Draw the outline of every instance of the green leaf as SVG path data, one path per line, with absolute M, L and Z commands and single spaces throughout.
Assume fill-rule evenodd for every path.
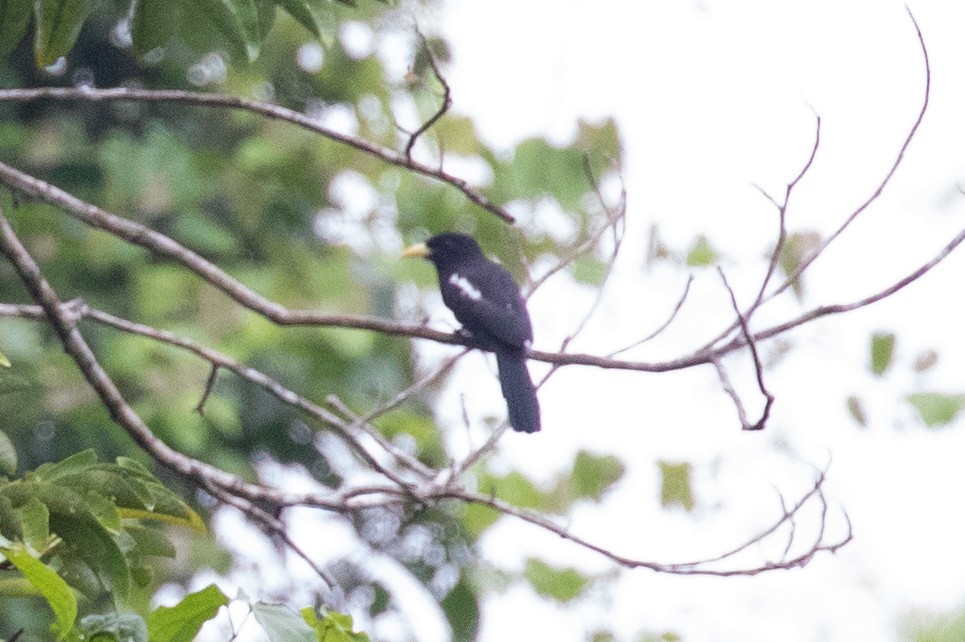
M 25 504 L 19 508 L 23 542 L 36 551 L 44 551 L 50 534 L 49 527 L 49 512 L 45 504 L 34 497 Z
M 205 526 L 200 517 L 172 491 L 164 486 L 142 465 L 131 459 L 119 458 L 117 464 L 96 462 L 96 455 L 91 451 L 85 451 L 55 464 L 44 464 L 36 471 L 37 478 L 64 488 L 62 497 L 57 500 L 58 505 L 63 505 L 66 500 L 76 496 L 73 501 L 81 503 L 86 511 L 94 515 L 106 528 L 116 531 L 120 529 L 120 519 L 153 519 L 191 528 L 199 532 L 205 532 Z
M 230 601 L 218 587 L 212 584 L 201 590 L 188 595 L 178 604 L 172 607 L 159 607 L 150 614 L 147 621 L 151 642 L 183 642 L 193 640 L 204 623 L 213 618 L 221 607 L 228 605 Z
M 71 553 L 75 554 L 94 570 L 106 590 L 119 600 L 125 600 L 130 590 L 130 574 L 127 560 L 115 541 L 99 522 L 90 517 L 69 515 L 52 512 L 50 516 L 50 529 L 63 539 L 65 544 L 69 546 Z
M 0 0 L 0 62 L 4 61 L 17 45 L 25 33 L 31 13 L 32 3 L 27 0 Z
M 871 339 L 871 370 L 876 375 L 882 375 L 888 368 L 891 365 L 894 353 L 895 341 L 896 336 L 892 333 L 875 333 Z
M 148 642 L 148 634 L 146 622 L 136 613 L 108 613 L 89 615 L 81 619 L 79 627 L 84 635 L 84 639 L 93 642 L 107 641 L 128 642 Z
M 275 4 L 272 0 L 256 0 L 256 8 L 258 19 L 258 43 L 262 42 L 267 36 L 274 24 L 277 11 Z
M 251 61 L 258 57 L 262 36 L 262 24 L 255 0 L 199 0 L 198 6 L 233 48 L 233 54 L 243 60 Z
M 95 571 L 85 562 L 77 556 L 69 553 L 58 555 L 60 563 L 58 570 L 59 575 L 76 591 L 88 596 L 99 596 L 103 591 L 103 584 Z
M 481 491 L 486 492 L 494 491 L 502 499 L 522 508 L 539 508 L 544 505 L 545 499 L 540 491 L 528 478 L 517 472 L 513 471 L 505 476 L 491 479 L 492 487 L 486 489 L 486 482 L 481 482 Z
M 607 274 L 607 264 L 595 256 L 588 254 L 584 254 L 577 257 L 572 264 L 572 274 L 575 280 L 580 283 L 595 286 L 601 286 Z
M 592 187 L 584 171 L 583 155 L 578 149 L 556 147 L 544 139 L 534 138 L 523 141 L 516 147 L 512 161 L 508 163 L 495 163 L 494 168 L 494 181 L 491 189 L 494 193 L 511 194 L 518 198 L 543 198 L 551 194 L 565 212 L 578 211 L 581 205 L 581 199 Z
M 16 472 L 18 463 L 17 454 L 14 445 L 4 431 L 0 430 L 0 476 L 13 476 Z
M 70 456 L 60 462 L 43 464 L 36 469 L 35 474 L 38 480 L 50 482 L 55 482 L 66 476 L 76 474 L 85 471 L 97 464 L 97 456 L 94 450 L 88 449 Z
M 575 457 L 572 475 L 577 497 L 591 499 L 599 501 L 607 489 L 622 478 L 625 472 L 625 467 L 619 458 L 610 455 L 598 456 L 582 450 Z
M 251 610 L 258 622 L 265 631 L 270 642 L 315 642 L 315 640 L 321 640 L 303 618 L 284 605 L 272 604 L 258 602 L 251 605 Z
M 320 38 L 322 25 L 316 14 L 312 3 L 307 0 L 275 0 L 275 4 L 279 6 L 300 24 L 310 31 L 313 35 Z
M 37 65 L 42 68 L 50 66 L 63 56 L 67 55 L 74 45 L 90 9 L 88 0 L 37 0 L 35 7 L 36 32 L 35 39 L 35 54 Z
M 366 633 L 354 632 L 353 627 L 353 618 L 349 615 L 332 611 L 328 612 L 323 618 L 319 619 L 314 609 L 309 606 L 300 610 L 303 621 L 309 625 L 315 634 L 315 639 L 319 642 L 369 642 L 369 637 Z M 276 642 L 285 642 L 294 638 L 284 637 L 278 637 Z M 271 638 L 275 642 L 276 638 Z
M 237 239 L 228 231 L 213 221 L 199 216 L 182 216 L 175 219 L 174 230 L 178 237 L 182 238 L 191 239 L 192 249 L 202 252 L 206 255 L 235 253 L 239 251 Z
M 937 427 L 946 425 L 952 422 L 965 404 L 965 394 L 949 394 L 933 392 L 924 392 L 909 394 L 907 399 L 917 410 L 924 424 L 928 427 Z
M 28 580 L 43 596 L 54 612 L 59 641 L 67 636 L 73 627 L 77 616 L 77 603 L 73 592 L 66 583 L 54 571 L 32 556 L 23 543 L 15 543 L 8 547 L 0 545 L 0 553 L 23 574 L 24 578 Z
M 442 601 L 441 605 L 452 628 L 454 640 L 464 641 L 477 640 L 480 621 L 479 595 L 475 589 L 463 580 L 458 583 L 446 596 Z
M 167 44 L 177 31 L 180 22 L 181 10 L 179 3 L 168 0 L 138 0 L 134 4 L 134 10 L 131 20 L 131 35 L 134 52 L 141 59 L 150 52 Z
M 524 572 L 525 577 L 539 594 L 556 599 L 562 603 L 570 602 L 580 596 L 592 581 L 584 575 L 573 568 L 556 568 L 540 560 L 534 559 L 528 559 Z
M 86 508 L 95 519 L 107 530 L 114 533 L 120 532 L 122 529 L 121 517 L 115 503 L 102 494 L 94 492 L 88 492 L 83 495 L 86 501 Z
M 473 503 L 463 506 L 462 517 L 463 525 L 470 534 L 475 538 L 499 520 L 503 514 L 489 506 Z
M 718 253 L 710 246 L 709 242 L 705 236 L 701 235 L 695 241 L 688 252 L 686 259 L 686 265 L 693 267 L 703 267 L 712 265 L 718 261 Z
M 578 131 L 576 145 L 584 154 L 593 176 L 598 183 L 606 172 L 618 171 L 622 162 L 623 150 L 619 129 L 614 119 L 608 118 L 599 123 L 590 123 L 580 118 L 578 125 Z
M 142 556 L 161 557 L 172 558 L 176 557 L 177 550 L 168 537 L 160 530 L 156 528 L 149 528 L 131 524 L 126 527 L 125 532 L 132 537 L 136 544 L 136 553 Z
M 0 493 L 0 541 L 4 538 L 11 540 L 22 540 L 22 526 L 20 522 L 20 518 L 21 514 L 15 509 L 10 499 L 4 495 Z M 0 484 L 0 488 L 4 487 Z
M 8 358 L 2 353 L 0 353 L 0 367 L 10 368 L 12 365 Z M 0 20 L 4 19 L 3 18 L 2 13 L 4 0 L 0 0 Z
M 692 490 L 691 481 L 692 466 L 689 462 L 677 463 L 660 461 L 659 465 L 661 473 L 661 506 L 668 507 L 678 505 L 691 512 L 695 505 L 695 501 Z

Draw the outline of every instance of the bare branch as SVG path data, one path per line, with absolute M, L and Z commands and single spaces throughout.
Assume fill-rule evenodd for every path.
M 557 524 L 545 516 L 522 509 L 494 497 L 454 487 L 440 489 L 438 496 L 481 504 L 539 527 L 588 550 L 593 551 L 622 566 L 629 568 L 645 568 L 656 572 L 681 575 L 750 576 L 774 570 L 785 570 L 806 565 L 814 556 L 822 552 L 834 553 L 849 542 L 853 538 L 850 521 L 845 512 L 844 516 L 847 528 L 845 535 L 834 541 L 827 541 L 826 511 L 822 509 L 818 535 L 803 551 L 792 557 L 785 555 L 775 560 L 766 560 L 756 566 L 720 568 L 719 563 L 733 560 L 756 544 L 764 541 L 784 526 L 793 524 L 792 519 L 815 500 L 821 507 L 826 507 L 823 491 L 825 472 L 820 471 L 811 489 L 802 496 L 790 510 L 785 510 L 771 525 L 734 548 L 716 556 L 698 561 L 668 564 L 623 555 L 571 533 L 568 529 Z
M 128 101 L 155 103 L 170 102 L 180 104 L 213 107 L 251 112 L 271 119 L 282 120 L 379 159 L 388 164 L 398 166 L 449 185 L 458 190 L 473 203 L 509 223 L 515 223 L 515 218 L 504 209 L 491 201 L 480 192 L 471 187 L 468 182 L 445 171 L 413 160 L 405 154 L 391 150 L 357 137 L 337 132 L 323 126 L 315 119 L 302 113 L 277 105 L 221 94 L 173 90 L 153 90 L 129 88 L 98 89 L 94 88 L 48 88 L 0 90 L 0 102 L 23 102 L 43 99 L 58 100 L 79 100 L 91 102 Z
M 769 264 L 757 296 L 754 301 L 743 313 L 744 319 L 749 319 L 757 309 L 791 287 L 836 238 L 840 236 L 858 216 L 880 198 L 885 188 L 898 169 L 923 120 L 929 104 L 931 83 L 931 74 L 928 52 L 923 35 L 912 12 L 906 7 L 916 32 L 923 58 L 925 75 L 924 95 L 918 115 L 906 135 L 889 169 L 868 198 L 847 216 L 839 226 L 814 252 L 804 259 L 779 287 L 767 294 L 767 288 L 775 273 L 787 236 L 786 215 L 792 192 L 811 169 L 820 145 L 821 118 L 816 114 L 815 136 L 809 157 L 797 175 L 786 186 L 784 200 L 780 202 L 761 188 L 756 188 L 778 209 L 779 221 L 778 239 L 770 256 Z M 695 354 L 711 350 L 740 327 L 736 320 L 714 338 L 696 350 Z M 738 338 L 733 338 L 728 345 L 733 345 Z
M 777 269 L 787 236 L 786 215 L 788 206 L 793 190 L 809 171 L 813 164 L 820 144 L 821 124 L 821 117 L 815 113 L 815 133 L 810 155 L 798 174 L 786 185 L 784 198 L 782 202 L 778 203 L 769 195 L 761 189 L 762 194 L 772 202 L 778 210 L 779 227 L 777 241 L 771 255 L 769 264 L 757 296 L 754 302 L 745 316 L 750 316 L 751 311 L 759 307 L 763 300 L 768 286 Z
M 788 569 L 805 565 L 819 552 L 835 552 L 852 540 L 853 534 L 851 523 L 847 513 L 843 512 L 846 525 L 845 535 L 832 544 L 824 540 L 827 527 L 827 503 L 823 491 L 827 468 L 819 472 L 811 489 L 806 492 L 789 510 L 781 497 L 782 516 L 770 526 L 736 547 L 714 557 L 691 562 L 674 564 L 673 567 L 687 574 L 693 574 L 685 569 L 696 569 L 698 574 L 727 575 L 754 575 L 766 571 L 781 569 Z M 715 571 L 704 573 L 699 571 L 720 562 L 733 558 L 770 537 L 785 525 L 790 526 L 789 541 L 781 557 L 776 561 L 767 562 L 750 573 L 742 571 Z M 811 501 L 817 501 L 821 510 L 817 536 L 809 547 L 794 557 L 789 557 L 791 549 L 796 540 L 796 517 Z
M 915 29 L 923 58 L 925 74 L 925 84 L 922 104 L 919 112 L 890 167 L 884 177 L 872 192 L 841 224 L 821 245 L 811 256 L 803 260 L 799 266 L 788 277 L 783 284 L 770 293 L 764 300 L 772 299 L 790 287 L 817 258 L 823 253 L 825 249 L 845 231 L 855 219 L 879 198 L 899 167 L 923 120 L 929 104 L 931 84 L 931 72 L 928 51 L 920 28 L 910 8 L 905 7 Z
M 212 364 L 201 398 L 195 408 L 195 411 L 202 416 L 204 413 L 204 407 L 213 390 L 217 377 L 218 371 L 218 367 L 216 364 Z
M 717 373 L 722 389 L 732 401 L 737 411 L 739 421 L 743 430 L 749 425 L 745 408 L 740 397 L 730 380 L 730 378 L 720 360 L 714 360 L 713 365 Z
M 747 321 L 741 312 L 734 292 L 727 280 L 723 271 L 718 265 L 718 272 L 725 287 L 729 294 L 733 310 L 736 316 L 746 345 L 751 353 L 754 364 L 756 377 L 760 392 L 765 396 L 766 402 L 760 418 L 753 425 L 748 423 L 743 409 L 735 393 L 731 395 L 737 405 L 743 430 L 759 430 L 764 429 L 775 397 L 766 388 L 763 377 L 763 366 L 759 356 L 755 341 L 749 330 Z M 720 373 L 724 372 L 718 360 L 713 363 Z
M 823 317 L 831 315 L 849 312 L 870 305 L 893 295 L 914 282 L 929 272 L 951 254 L 965 239 L 965 228 L 944 246 L 938 254 L 911 273 L 900 279 L 893 284 L 871 295 L 850 303 L 819 306 L 797 317 L 753 334 L 752 338 L 756 343 L 782 334 L 792 329 Z M 745 341 L 745 337 L 741 336 L 733 339 L 728 343 L 716 349 L 715 354 L 725 354 L 743 345 Z

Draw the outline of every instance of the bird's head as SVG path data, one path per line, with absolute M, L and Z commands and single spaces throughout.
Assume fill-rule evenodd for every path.
M 473 238 L 463 233 L 447 232 L 432 237 L 425 242 L 413 245 L 405 249 L 402 255 L 404 257 L 420 257 L 433 262 L 438 266 L 455 265 L 479 257 L 483 256 L 482 250 Z

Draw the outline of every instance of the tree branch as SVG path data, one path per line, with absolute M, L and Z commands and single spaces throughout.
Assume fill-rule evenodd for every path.
M 745 412 L 739 398 L 727 381 L 723 368 L 719 361 L 714 362 L 726 390 L 735 402 L 743 430 L 760 430 L 764 428 L 775 398 L 765 386 L 763 375 L 763 366 L 754 340 L 751 334 L 746 320 L 741 313 L 733 290 L 728 282 L 722 268 L 718 267 L 718 272 L 729 295 L 733 310 L 738 320 L 742 336 L 752 356 L 759 389 L 766 400 L 762 413 L 757 422 L 751 424 L 747 421 Z
M 79 88 L 46 88 L 0 90 L 0 102 L 26 102 L 44 99 L 53 100 L 78 100 L 90 102 L 128 101 L 154 103 L 174 102 L 178 104 L 247 111 L 272 119 L 284 121 L 376 158 L 388 164 L 400 167 L 439 181 L 456 189 L 476 205 L 509 223 L 515 223 L 515 218 L 504 209 L 491 201 L 480 192 L 470 186 L 468 182 L 445 171 L 413 160 L 406 154 L 385 148 L 361 138 L 337 132 L 322 125 L 315 119 L 302 113 L 277 105 L 221 94 L 174 90 L 153 90 L 129 88 L 96 89 L 87 87 Z
M 438 496 L 452 498 L 483 505 L 539 527 L 588 550 L 595 552 L 626 568 L 645 568 L 656 572 L 679 575 L 751 576 L 774 570 L 785 570 L 806 565 L 814 556 L 822 552 L 834 553 L 853 539 L 850 520 L 845 512 L 846 532 L 839 540 L 827 541 L 827 505 L 823 490 L 825 471 L 820 471 L 812 487 L 789 509 L 784 509 L 779 517 L 769 526 L 734 548 L 716 556 L 702 560 L 682 563 L 661 563 L 620 554 L 608 548 L 573 534 L 566 528 L 557 524 L 545 516 L 525 510 L 494 497 L 458 488 L 445 488 L 438 491 Z M 754 567 L 719 567 L 720 563 L 734 560 L 737 556 L 776 533 L 782 526 L 791 525 L 791 538 L 796 541 L 796 529 L 793 522 L 794 517 L 813 502 L 817 502 L 821 509 L 818 536 L 803 550 L 790 558 L 786 553 L 777 559 L 767 559 Z
M 441 72 L 426 37 L 417 28 L 416 32 L 427 57 L 428 63 L 435 77 L 443 89 L 443 96 L 441 104 L 435 113 L 410 135 L 404 150 L 405 158 L 412 163 L 412 151 L 419 137 L 427 131 L 441 118 L 447 113 L 452 104 L 451 89 Z

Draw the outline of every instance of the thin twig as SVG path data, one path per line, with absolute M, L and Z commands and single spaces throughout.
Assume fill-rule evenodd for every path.
M 694 280 L 694 275 L 689 275 L 683 292 L 667 320 L 653 331 L 649 334 L 633 343 L 612 352 L 607 355 L 608 358 L 613 358 L 618 355 L 633 349 L 655 338 L 670 326 L 683 306 L 689 293 L 692 284 Z
M 662 563 L 621 555 L 606 547 L 587 540 L 570 532 L 568 528 L 561 526 L 544 516 L 515 506 L 493 496 L 458 488 L 448 487 L 439 491 L 439 495 L 464 501 L 481 504 L 539 527 L 589 550 L 593 551 L 622 566 L 629 568 L 645 568 L 656 572 L 681 575 L 741 576 L 751 576 L 775 570 L 785 570 L 805 565 L 817 554 L 823 552 L 836 552 L 853 538 L 850 521 L 844 513 L 847 530 L 844 536 L 833 542 L 825 541 L 826 524 L 822 522 L 818 538 L 802 552 L 790 559 L 766 560 L 757 566 L 742 568 L 718 568 L 717 564 L 734 558 L 754 545 L 768 538 L 813 500 L 824 501 L 822 488 L 825 480 L 825 471 L 820 471 L 811 489 L 802 496 L 789 511 L 785 511 L 769 526 L 736 547 L 716 556 L 702 560 L 680 563 Z
M 610 208 L 607 204 L 598 181 L 591 168 L 588 154 L 583 154 L 582 159 L 584 173 L 606 215 L 606 222 L 599 232 L 591 238 L 592 245 L 596 246 L 607 230 L 612 230 L 613 236 L 613 248 L 605 265 L 603 276 L 596 292 L 593 302 L 567 337 L 562 341 L 559 352 L 565 352 L 569 345 L 585 328 L 602 302 L 604 293 L 620 251 L 625 230 L 626 210 L 626 192 L 625 187 L 621 187 L 621 194 L 616 208 Z
M 768 295 L 765 300 L 772 299 L 790 287 L 817 258 L 823 253 L 825 249 L 845 231 L 855 219 L 879 198 L 899 168 L 910 145 L 922 123 L 929 104 L 931 85 L 931 74 L 929 56 L 922 32 L 910 8 L 906 6 L 906 10 L 913 24 L 922 53 L 925 71 L 925 84 L 922 104 L 918 114 L 889 169 L 881 181 L 868 197 L 857 207 L 821 245 L 813 254 L 802 260 L 801 264 L 792 272 L 782 284 Z
M 757 380 L 760 392 L 765 396 L 766 401 L 760 418 L 752 425 L 747 422 L 742 408 L 738 401 L 738 409 L 741 416 L 742 429 L 754 431 L 764 429 L 774 401 L 774 397 L 765 386 L 763 375 L 763 366 L 754 340 L 749 330 L 747 320 L 741 312 L 734 292 L 727 280 L 722 268 L 718 267 L 718 272 L 731 301 L 733 310 L 736 316 L 745 342 L 752 356 Z M 718 367 L 718 372 L 723 371 L 717 360 L 714 365 Z
M 915 29 L 924 64 L 925 84 L 922 103 L 918 115 L 906 135 L 889 169 L 869 196 L 845 218 L 838 228 L 793 270 L 781 284 L 769 293 L 764 294 L 775 272 L 786 237 L 786 211 L 793 191 L 810 170 L 816 157 L 820 142 L 821 122 L 820 117 L 816 115 L 815 137 L 809 157 L 795 178 L 787 184 L 783 202 L 779 202 L 764 190 L 757 188 L 779 211 L 779 238 L 771 254 L 768 267 L 757 297 L 744 313 L 745 318 L 749 318 L 756 310 L 785 291 L 801 278 L 803 274 L 823 253 L 853 222 L 856 218 L 878 200 L 898 169 L 925 116 L 930 101 L 931 74 L 928 50 L 918 23 L 910 9 L 905 7 Z M 715 337 L 697 349 L 694 353 L 701 353 L 712 349 L 738 329 L 739 325 L 736 320 Z
M 412 151 L 419 137 L 427 131 L 448 112 L 452 104 L 451 89 L 440 70 L 428 41 L 422 32 L 417 29 L 416 31 L 426 55 L 428 63 L 435 77 L 443 89 L 443 96 L 441 104 L 434 114 L 410 135 L 403 153 L 410 163 L 412 162 Z

